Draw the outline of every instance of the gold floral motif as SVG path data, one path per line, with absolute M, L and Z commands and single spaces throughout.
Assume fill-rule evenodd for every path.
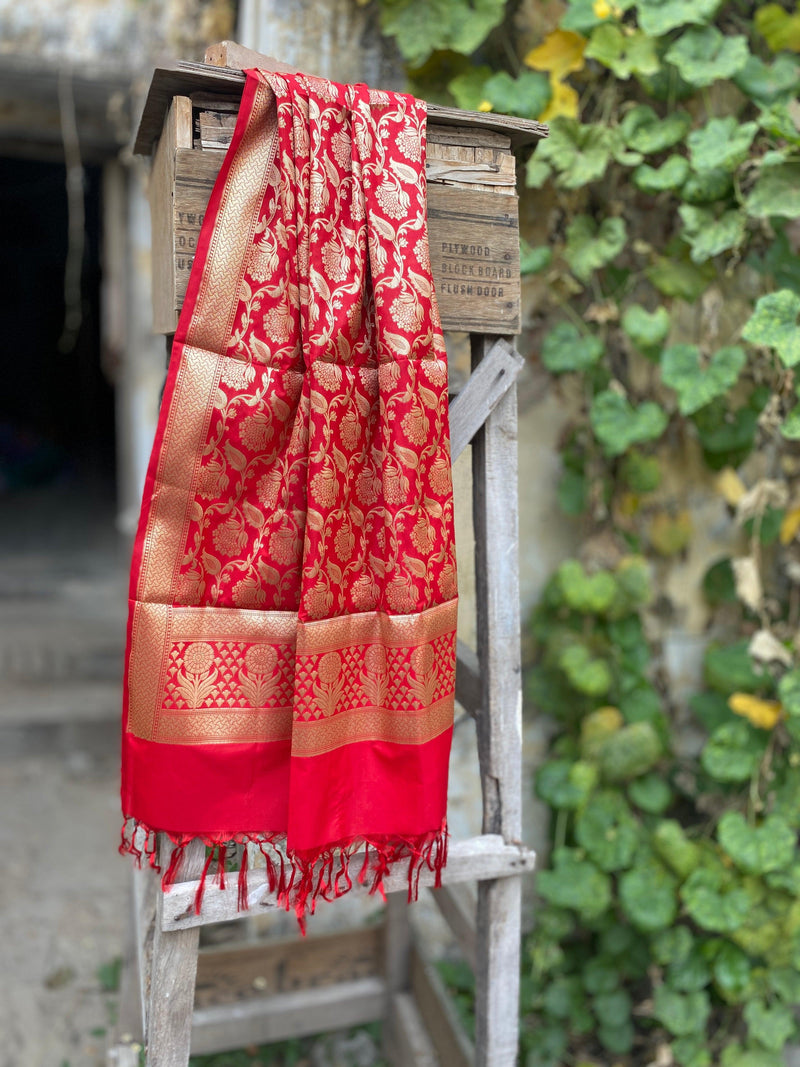
M 342 696 L 343 680 L 341 676 L 342 662 L 339 652 L 331 651 L 322 656 L 318 666 L 318 682 L 314 684 L 313 691 L 316 702 L 324 717 L 333 715 Z
M 265 644 L 256 644 L 246 650 L 244 665 L 239 674 L 238 681 L 239 688 L 252 708 L 263 708 L 269 701 L 276 687 L 278 679 L 278 657 L 275 648 Z
M 214 649 L 204 641 L 187 645 L 183 655 L 183 670 L 178 673 L 177 688 L 186 704 L 192 710 L 199 708 L 214 692 L 217 682 L 217 672 L 214 668 Z

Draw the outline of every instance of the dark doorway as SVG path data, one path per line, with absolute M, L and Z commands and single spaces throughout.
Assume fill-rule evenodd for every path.
M 4 223 L 0 231 L 0 254 L 5 282 L 0 289 L 3 364 L 0 391 L 0 498 L 51 485 L 79 487 L 113 497 L 114 457 L 114 392 L 102 373 L 100 354 L 100 312 L 101 172 L 99 166 L 85 169 L 85 241 L 81 277 L 81 324 L 74 338 L 64 337 L 64 274 L 67 255 L 68 211 L 64 163 L 0 157 L 0 210 Z

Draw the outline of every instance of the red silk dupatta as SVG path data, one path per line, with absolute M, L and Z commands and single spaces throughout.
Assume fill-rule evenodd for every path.
M 445 351 L 431 277 L 426 219 L 425 104 L 408 96 L 301 76 L 249 71 L 236 129 L 209 204 L 173 349 L 133 556 L 126 670 L 122 778 L 123 850 L 154 859 L 155 832 L 166 832 L 175 846 L 162 880 L 168 888 L 187 842 L 200 837 L 210 849 L 196 904 L 209 871 L 224 882 L 227 850 L 234 843 L 256 842 L 264 855 L 272 891 L 302 918 L 317 898 L 339 896 L 358 878 L 375 890 L 394 863 L 407 864 L 410 895 L 422 864 L 439 873 L 445 861 L 447 769 L 453 719 L 456 595 Z M 247 904 L 247 849 L 239 877 L 240 905 Z

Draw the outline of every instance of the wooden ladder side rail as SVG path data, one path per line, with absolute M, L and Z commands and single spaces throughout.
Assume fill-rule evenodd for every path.
M 512 382 L 472 442 L 478 658 L 482 691 L 481 709 L 476 721 L 483 796 L 483 833 L 498 834 L 509 848 L 520 842 L 522 834 L 522 791 L 521 786 L 522 712 L 518 549 L 517 406 L 516 384 Z M 478 881 L 475 1067 L 515 1067 L 518 1051 L 519 971 L 521 927 L 521 881 L 519 877 Z M 491 351 L 491 339 L 485 336 L 471 337 L 473 365 L 476 369 Z

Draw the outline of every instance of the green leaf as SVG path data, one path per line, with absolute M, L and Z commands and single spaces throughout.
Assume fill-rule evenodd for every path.
M 800 295 L 788 289 L 782 289 L 759 298 L 753 314 L 746 324 L 741 336 L 752 344 L 774 348 L 785 365 L 791 367 L 800 362 L 800 332 L 797 321 L 800 310 Z
M 539 165 L 546 165 L 558 173 L 557 184 L 568 189 L 578 188 L 602 177 L 611 159 L 616 157 L 622 145 L 619 131 L 597 125 L 581 125 L 577 120 L 559 117 L 550 124 L 550 135 L 545 141 L 540 142 L 531 160 Z M 528 185 L 532 183 L 529 164 Z M 534 166 L 535 176 L 539 176 L 539 170 Z
M 779 1054 L 772 1055 L 762 1049 L 750 1050 L 743 1049 L 737 1042 L 726 1047 L 722 1054 L 720 1061 L 721 1067 L 785 1067 L 785 1062 L 783 1056 Z
M 770 1051 L 779 1052 L 796 1030 L 796 1026 L 792 1011 L 788 1006 L 778 1004 L 769 1007 L 760 1001 L 751 1001 L 744 1006 L 744 1018 L 748 1027 L 748 1036 Z
M 677 882 L 662 864 L 653 860 L 645 863 L 639 863 L 621 877 L 619 884 L 620 903 L 624 912 L 636 928 L 645 932 L 652 932 L 670 927 L 676 918 L 678 905 L 677 896 Z
M 605 218 L 598 228 L 594 219 L 586 215 L 576 215 L 568 225 L 565 257 L 573 273 L 584 283 L 588 281 L 593 272 L 611 261 L 625 246 L 627 234 L 623 220 L 617 217 Z
M 687 1035 L 676 1039 L 671 1045 L 671 1051 L 677 1064 L 681 1067 L 711 1067 L 711 1055 L 706 1045 L 707 1039 L 705 1033 L 698 1035 Z
M 628 786 L 628 793 L 632 803 L 645 812 L 652 814 L 661 814 L 669 807 L 673 799 L 672 791 L 668 783 L 656 773 L 649 773 L 631 782 Z
M 631 865 L 639 839 L 637 824 L 624 799 L 619 793 L 606 790 L 595 794 L 591 803 L 580 810 L 575 820 L 575 834 L 576 840 L 600 869 L 609 873 L 625 869 Z
M 793 717 L 800 717 L 800 668 L 794 668 L 782 677 L 778 686 L 778 692 L 783 707 L 787 714 Z
M 743 69 L 733 76 L 733 82 L 745 95 L 762 104 L 770 104 L 782 98 L 789 98 L 797 94 L 800 77 L 797 58 L 784 53 L 777 56 L 771 65 L 766 64 L 758 57 L 751 55 Z
M 768 973 L 767 978 L 770 988 L 785 1002 L 789 1005 L 794 1005 L 800 1002 L 800 973 L 793 967 L 771 967 Z
M 677 964 L 671 965 L 667 970 L 665 977 L 666 983 L 671 989 L 681 992 L 694 992 L 705 988 L 711 982 L 711 970 L 707 958 L 706 946 L 696 942 L 686 959 Z
M 738 346 L 727 346 L 718 350 L 703 367 L 700 352 L 696 345 L 680 344 L 665 349 L 661 358 L 661 370 L 663 383 L 678 393 L 680 413 L 684 415 L 692 414 L 718 396 L 723 395 L 735 385 L 746 362 L 745 350 Z
M 436 49 L 447 49 L 469 56 L 504 18 L 506 0 L 382 0 L 380 7 L 381 29 L 385 36 L 395 37 L 400 51 L 411 67 L 420 67 Z
M 472 66 L 449 81 L 447 87 L 454 99 L 456 106 L 464 110 L 477 111 L 486 98 L 484 87 L 487 80 L 491 77 L 493 72 L 491 67 L 484 65 Z
M 639 494 L 645 494 L 655 491 L 661 483 L 661 465 L 657 457 L 645 455 L 637 449 L 631 449 L 624 458 L 622 462 L 621 477 L 625 485 L 633 492 Z
M 726 557 L 713 563 L 706 571 L 703 577 L 702 586 L 703 594 L 710 607 L 715 608 L 725 604 L 733 604 L 737 602 L 737 598 L 734 574 L 730 558 Z
M 661 741 L 652 722 L 642 721 L 627 724 L 608 738 L 600 751 L 600 767 L 603 777 L 610 782 L 625 782 L 649 771 L 658 761 L 662 753 Z
M 749 54 L 746 36 L 724 36 L 715 26 L 706 26 L 700 29 L 690 29 L 667 49 L 665 58 L 677 68 L 681 76 L 690 84 L 698 88 L 707 87 L 717 80 L 730 78 L 746 65 Z
M 759 126 L 754 122 L 740 124 L 734 116 L 711 119 L 706 125 L 689 133 L 687 143 L 690 150 L 691 165 L 695 171 L 700 172 L 724 168 L 732 171 L 748 157 L 750 146 Z
M 704 452 L 706 463 L 714 470 L 719 470 L 726 466 L 738 466 L 753 449 L 758 422 L 758 412 L 749 407 L 743 407 L 734 412 L 729 412 L 725 406 L 718 407 L 713 404 L 697 412 L 693 417 Z
M 639 24 L 645 32 L 655 37 L 659 37 L 680 26 L 690 23 L 705 23 L 713 16 L 721 0 L 638 0 L 636 5 Z
M 664 296 L 681 298 L 691 303 L 695 302 L 718 274 L 711 264 L 697 265 L 687 260 L 670 257 L 657 257 L 654 264 L 645 270 L 646 277 Z
M 688 838 L 682 826 L 674 819 L 660 821 L 653 835 L 652 842 L 657 853 L 673 872 L 683 881 L 692 871 L 696 869 L 701 859 L 701 852 L 699 846 Z
M 748 873 L 761 874 L 786 868 L 791 864 L 795 854 L 796 836 L 793 830 L 780 816 L 769 815 L 759 827 L 750 826 L 740 812 L 730 811 L 725 813 L 719 821 L 717 835 L 721 846 L 739 868 Z
M 542 348 L 542 359 L 544 364 L 551 373 L 558 374 L 586 370 L 597 363 L 603 354 L 603 345 L 599 338 L 593 334 L 580 332 L 573 323 L 561 322 L 552 328 L 545 337 Z
M 579 977 L 575 975 L 561 975 L 553 979 L 544 992 L 543 1001 L 544 1010 L 550 1015 L 562 1019 L 569 1019 L 575 1010 L 584 1004 L 586 999 Z
M 673 926 L 658 933 L 651 941 L 653 956 L 657 962 L 663 965 L 672 964 L 679 964 L 688 958 L 694 944 L 694 939 L 692 933 L 686 925 Z
M 608 21 L 594 29 L 584 54 L 587 59 L 595 59 L 613 72 L 618 79 L 627 80 L 632 73 L 647 75 L 655 74 L 659 70 L 660 64 L 656 49 L 656 40 L 641 31 L 623 32 L 619 27 Z
M 735 1002 L 740 1001 L 750 989 L 752 981 L 752 967 L 750 957 L 740 948 L 728 942 L 723 942 L 714 958 L 712 970 L 715 985 L 723 997 L 729 1001 Z
M 680 192 L 681 199 L 686 203 L 695 204 L 713 204 L 727 198 L 733 189 L 733 177 L 730 171 L 722 168 L 713 169 L 690 175 Z
M 683 237 L 691 247 L 691 259 L 697 263 L 702 263 L 725 251 L 740 246 L 744 241 L 746 230 L 746 214 L 739 209 L 726 211 L 717 218 L 712 210 L 685 204 L 679 208 L 679 213 L 684 223 Z
M 617 584 L 613 574 L 603 570 L 589 576 L 578 560 L 566 560 L 559 567 L 556 573 L 556 581 L 566 604 L 573 610 L 587 614 L 601 614 L 608 610 L 615 600 L 617 593 Z
M 753 265 L 760 273 L 771 275 L 774 280 L 775 287 L 782 288 L 788 288 L 800 293 L 800 258 L 795 254 L 786 232 L 785 224 L 775 219 L 771 227 L 775 232 L 775 238 L 761 259 L 755 256 L 748 257 L 748 263 Z
M 552 260 L 552 251 L 549 247 L 544 245 L 532 247 L 521 237 L 520 242 L 520 272 L 523 276 L 540 272 L 548 267 Z
M 545 109 L 551 98 L 552 92 L 548 75 L 542 72 L 525 69 L 514 79 L 507 71 L 498 71 L 484 83 L 484 99 L 488 100 L 495 111 L 518 116 L 529 119 L 536 119 Z
M 653 312 L 648 311 L 640 305 L 635 304 L 628 307 L 623 314 L 621 324 L 624 331 L 638 349 L 648 356 L 659 349 L 669 333 L 670 325 L 670 317 L 665 307 L 659 307 Z
M 671 989 L 664 984 L 656 988 L 653 1004 L 653 1015 L 673 1034 L 677 1036 L 689 1035 L 703 1030 L 710 1013 L 710 1004 L 708 996 L 704 991 L 682 994 Z
M 646 154 L 657 153 L 673 146 L 683 139 L 691 124 L 691 117 L 684 111 L 673 111 L 665 117 L 660 117 L 649 105 L 638 105 L 627 112 L 619 128 L 626 144 L 635 151 Z
M 598 994 L 593 1000 L 592 1004 L 595 1014 L 604 1026 L 616 1029 L 629 1022 L 632 1008 L 632 1003 L 630 995 L 626 990 L 619 989 L 612 992 Z
M 684 157 L 677 155 L 671 155 L 658 169 L 646 164 L 642 164 L 633 171 L 632 178 L 633 183 L 643 192 L 653 195 L 663 191 L 679 189 L 689 176 L 689 163 Z
M 594 11 L 595 0 L 571 0 L 560 19 L 558 28 L 574 31 L 586 37 L 596 26 L 600 25 L 603 21 Z
M 713 688 L 727 696 L 734 692 L 755 692 L 764 685 L 765 675 L 763 671 L 755 669 L 748 650 L 750 644 L 745 640 L 722 646 L 709 646 L 704 657 L 704 676 L 707 683 Z
M 759 118 L 759 124 L 764 130 L 775 138 L 785 141 L 794 146 L 800 145 L 800 120 L 796 101 L 780 101 L 761 111 Z M 767 160 L 765 156 L 762 164 Z
M 601 871 L 589 860 L 582 858 L 582 854 L 576 850 L 561 847 L 553 852 L 553 869 L 540 871 L 537 878 L 537 891 L 545 900 L 576 911 L 586 920 L 592 920 L 603 914 L 611 903 L 611 883 L 608 875 Z
M 758 180 L 745 202 L 745 208 L 750 215 L 757 218 L 780 217 L 795 219 L 800 215 L 800 163 L 785 163 L 781 165 L 766 167 L 762 166 Z
M 585 963 L 582 972 L 582 980 L 587 993 L 594 995 L 607 994 L 617 989 L 620 983 L 619 965 L 615 961 L 599 956 L 594 956 Z
M 635 409 L 625 397 L 613 390 L 605 390 L 593 398 L 590 411 L 590 420 L 595 435 L 608 457 L 624 454 L 632 444 L 658 439 L 667 427 L 668 419 L 663 410 L 653 402 L 647 401 Z
M 711 932 L 724 933 L 737 930 L 743 923 L 750 909 L 750 900 L 746 891 L 736 883 L 726 882 L 719 870 L 699 867 L 690 874 L 680 891 L 680 896 L 689 915 L 699 926 Z
M 536 774 L 535 787 L 537 795 L 553 808 L 572 810 L 578 809 L 586 803 L 598 780 L 598 770 L 594 765 L 586 761 L 550 760 L 539 768 Z
M 720 782 L 744 782 L 752 777 L 763 755 L 763 745 L 759 748 L 754 745 L 752 729 L 745 721 L 734 721 L 720 726 L 715 730 L 702 750 L 701 761 L 703 767 L 711 777 Z
M 585 645 L 577 643 L 565 649 L 559 657 L 558 665 L 564 672 L 572 686 L 579 692 L 592 697 L 601 697 L 608 693 L 613 680 L 609 666 L 605 660 L 593 656 Z
M 713 733 L 716 728 L 731 720 L 731 713 L 726 697 L 718 693 L 707 691 L 693 694 L 689 699 L 690 708 L 698 720 L 709 734 Z
M 800 405 L 797 405 L 788 413 L 780 428 L 782 434 L 786 439 L 793 440 L 800 440 Z
M 584 512 L 588 504 L 589 488 L 586 476 L 582 473 L 568 468 L 563 471 L 558 483 L 557 492 L 559 506 L 563 513 L 570 516 L 578 516 Z
M 630 1021 L 616 1027 L 609 1026 L 601 1020 L 597 1032 L 599 1040 L 606 1050 L 615 1055 L 623 1055 L 630 1051 L 634 1042 L 635 1032 Z

